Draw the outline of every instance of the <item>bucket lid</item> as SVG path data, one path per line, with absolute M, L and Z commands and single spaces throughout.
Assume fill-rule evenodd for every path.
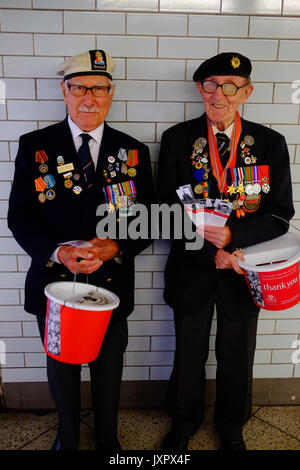
M 244 262 L 237 258 L 238 263 L 242 269 L 259 272 L 268 272 L 286 268 L 296 263 L 300 258 L 300 239 L 294 234 L 288 231 L 288 233 L 269 241 L 250 246 L 243 250 Z
M 104 311 L 116 309 L 120 302 L 119 298 L 115 294 L 108 290 L 94 285 L 83 283 L 67 281 L 49 283 L 44 290 L 46 296 L 55 302 L 63 305 L 69 307 L 81 310 L 98 311 Z M 109 299 L 109 303 L 98 305 L 79 303 L 75 301 L 83 296 L 91 293 L 91 291 L 102 294 Z

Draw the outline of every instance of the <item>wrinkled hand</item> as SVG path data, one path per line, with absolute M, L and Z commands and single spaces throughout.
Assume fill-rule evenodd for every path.
M 213 244 L 218 248 L 223 248 L 231 243 L 232 239 L 232 234 L 229 226 L 225 225 L 224 227 L 209 225 L 203 225 L 196 230 L 205 239 Z
M 114 258 L 118 256 L 120 252 L 120 248 L 118 242 L 115 241 L 108 238 L 103 239 L 96 237 L 88 242 L 92 244 L 92 245 L 93 246 L 88 249 L 94 254 L 95 257 L 103 262 L 107 261 Z
M 215 263 L 217 269 L 233 269 L 239 274 L 243 274 L 243 270 L 242 269 L 239 265 L 237 261 L 237 258 L 242 259 L 240 260 L 244 261 L 244 258 L 241 250 L 237 250 L 233 253 L 229 253 L 222 249 L 218 249 L 218 250 L 214 258 Z
M 64 245 L 59 248 L 57 255 L 58 260 L 68 268 L 73 274 L 78 273 L 90 274 L 96 271 L 102 265 L 103 261 L 96 257 L 94 255 L 90 248 L 81 248 Z

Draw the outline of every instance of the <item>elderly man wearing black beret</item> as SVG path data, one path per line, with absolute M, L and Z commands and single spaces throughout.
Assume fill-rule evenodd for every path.
M 210 200 L 221 199 L 232 205 L 232 211 L 224 226 L 204 225 L 201 231 L 204 240 L 202 248 L 193 250 L 186 248 L 185 240 L 173 240 L 165 271 L 165 283 L 164 298 L 173 309 L 176 335 L 176 347 L 173 370 L 169 382 L 167 404 L 172 417 L 171 429 L 160 447 L 165 451 L 182 451 L 188 448 L 188 440 L 197 431 L 204 419 L 205 403 L 205 367 L 208 355 L 210 331 L 215 305 L 217 314 L 217 328 L 215 348 L 217 363 L 214 423 L 221 442 L 220 450 L 246 450 L 242 429 L 251 415 L 252 372 L 256 342 L 256 335 L 259 307 L 255 305 L 236 258 L 242 256 L 240 249 L 280 236 L 288 230 L 289 220 L 294 216 L 288 151 L 284 137 L 270 128 L 242 119 L 238 111 L 254 91 L 250 80 L 251 62 L 247 57 L 235 52 L 225 52 L 204 61 L 195 72 L 193 78 L 204 102 L 205 113 L 197 118 L 177 125 L 164 132 L 161 144 L 157 189 L 159 202 L 171 205 L 178 202 L 176 191 L 180 186 L 191 185 L 196 198 Z

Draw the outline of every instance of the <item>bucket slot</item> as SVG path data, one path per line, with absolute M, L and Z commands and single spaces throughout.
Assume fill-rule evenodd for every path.
M 273 264 L 277 264 L 286 262 L 288 260 L 278 260 L 280 261 L 276 261 L 265 263 L 256 264 L 256 266 L 264 266 Z

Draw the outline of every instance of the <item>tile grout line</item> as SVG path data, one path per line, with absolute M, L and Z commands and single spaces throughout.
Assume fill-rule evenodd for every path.
M 44 435 L 54 428 L 57 428 L 58 423 L 57 423 L 46 430 L 40 434 L 38 435 L 34 438 L 28 441 L 24 444 L 21 446 L 16 449 L 18 450 L 22 450 L 24 447 L 38 439 L 42 436 Z

